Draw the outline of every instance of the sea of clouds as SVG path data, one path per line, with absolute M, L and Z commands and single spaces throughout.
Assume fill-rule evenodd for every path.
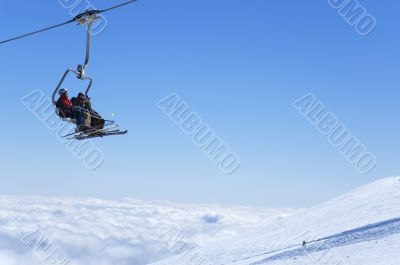
M 66 265 L 144 265 L 164 259 L 177 254 L 171 248 L 171 243 L 167 240 L 181 241 L 194 247 L 206 245 L 216 241 L 238 236 L 244 231 L 256 229 L 278 220 L 295 214 L 298 210 L 243 207 L 239 206 L 226 207 L 214 205 L 190 205 L 166 202 L 146 202 L 130 199 L 111 201 L 88 198 L 53 198 L 0 196 L 0 265 L 41 265 L 45 264 Z M 162 236 L 172 230 L 180 237 L 172 239 Z

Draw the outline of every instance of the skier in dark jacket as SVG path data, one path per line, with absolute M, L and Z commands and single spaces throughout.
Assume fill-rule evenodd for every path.
M 77 97 L 72 99 L 73 104 L 77 114 L 77 130 L 86 132 L 91 131 L 100 130 L 104 128 L 105 121 L 97 112 L 93 110 L 91 105 L 90 98 L 83 93 L 79 93 Z
M 83 93 L 79 93 L 77 97 L 71 99 L 76 115 L 76 117 L 77 131 L 81 131 L 86 132 L 91 130 L 91 117 L 90 112 L 87 108 L 87 104 L 86 103 L 88 99 L 87 98 Z

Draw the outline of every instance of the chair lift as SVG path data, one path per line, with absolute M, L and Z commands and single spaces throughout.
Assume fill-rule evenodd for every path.
M 72 123 L 76 124 L 77 123 L 75 119 L 66 118 L 61 116 L 59 111 L 56 105 L 56 96 L 61 88 L 62 85 L 69 74 L 73 73 L 78 79 L 84 81 L 88 81 L 88 85 L 84 93 L 87 97 L 88 95 L 93 83 L 93 79 L 86 75 L 86 70 L 88 66 L 90 57 L 90 53 L 91 31 L 93 24 L 99 17 L 97 16 L 98 12 L 95 10 L 89 10 L 77 16 L 76 19 L 79 25 L 86 25 L 86 54 L 84 64 L 79 64 L 76 70 L 72 68 L 68 68 L 63 75 L 52 95 L 52 102 L 55 107 L 55 110 L 58 115 L 63 121 Z M 104 120 L 104 128 L 91 130 L 87 132 L 82 131 L 73 133 L 65 136 L 73 139 L 82 140 L 90 138 L 109 136 L 118 135 L 123 135 L 127 133 L 127 130 L 120 130 L 118 126 L 115 121 Z M 93 115 L 98 118 L 102 118 L 97 114 L 89 113 L 93 118 Z

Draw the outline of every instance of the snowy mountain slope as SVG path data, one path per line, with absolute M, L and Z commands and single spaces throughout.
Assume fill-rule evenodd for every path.
M 285 256 L 262 260 L 245 261 L 233 263 L 231 264 L 242 265 L 246 264 L 255 265 L 318 265 L 349 265 L 353 264 L 366 265 L 372 264 L 377 265 L 396 265 L 400 264 L 400 234 L 395 234 L 378 240 L 370 241 L 365 241 L 352 245 L 345 245 L 316 251 L 304 249 L 301 254 L 294 256 Z
M 237 265 L 274 264 L 352 264 L 357 265 L 371 264 L 400 265 L 400 245 L 398 241 L 400 230 L 400 177 L 393 177 L 375 182 L 293 216 L 272 223 L 256 232 L 250 232 L 240 236 L 237 240 L 221 240 L 198 249 L 199 255 L 206 257 L 209 264 L 233 264 Z M 168 265 L 177 264 L 184 259 L 184 253 L 155 264 Z M 302 247 L 303 240 L 308 242 L 306 247 Z
M 332 265 L 344 264 L 353 265 L 400 265 L 400 177 L 395 177 L 377 181 L 327 202 L 306 210 L 253 208 L 247 207 L 222 207 L 210 205 L 188 205 L 164 202 L 145 202 L 128 199 L 117 201 L 108 201 L 95 199 L 20 197 L 0 196 L 0 265 L 36 265 L 50 263 L 56 258 L 63 257 L 63 262 L 53 263 L 63 265 L 142 265 L 151 263 L 159 265 L 220 265 L 224 264 L 245 265 L 321 264 Z M 307 241 L 306 247 L 302 246 L 302 240 Z M 188 249 L 194 250 L 188 255 Z
M 379 256 L 383 256 L 384 250 L 377 252 L 376 250 L 380 248 L 379 244 L 376 242 L 384 242 L 391 238 L 398 238 L 400 235 L 400 218 L 386 221 L 376 224 L 374 224 L 348 231 L 319 240 L 315 242 L 310 242 L 305 246 L 300 246 L 271 255 L 265 255 L 266 257 L 260 261 L 250 263 L 253 265 L 258 265 L 274 263 L 284 261 L 296 260 L 301 258 L 306 259 L 310 259 L 312 255 L 317 261 L 319 256 L 326 255 L 327 252 L 334 251 L 338 248 L 339 249 L 349 246 L 358 245 L 362 244 L 367 246 L 372 245 L 379 258 Z M 338 261 L 347 260 L 347 263 L 354 259 L 350 253 L 346 255 L 342 253 L 336 257 L 330 257 L 334 258 Z M 400 261 L 400 254 L 396 253 L 397 261 Z M 364 253 L 363 257 L 369 257 L 372 255 L 367 255 Z M 393 264 L 400 264 L 396 262 L 392 258 Z M 383 264 L 389 264 L 386 259 Z M 394 246 L 386 249 L 387 251 Z
M 262 224 L 267 224 L 277 219 L 287 217 L 297 211 L 289 209 L 278 210 L 263 208 L 239 207 L 222 207 L 210 205 L 188 205 L 164 202 L 145 202 L 129 199 L 117 201 L 108 201 L 95 199 L 20 197 L 0 196 L 0 265 L 35 265 L 42 264 L 50 255 L 52 251 L 36 246 L 27 246 L 26 242 L 31 243 L 35 238 L 39 243 L 50 242 L 54 248 L 59 248 L 74 265 L 141 265 L 167 258 L 172 255 L 167 246 L 167 242 L 159 236 L 174 228 L 185 241 L 195 246 L 201 246 L 217 240 L 239 235 L 244 231 L 255 229 Z

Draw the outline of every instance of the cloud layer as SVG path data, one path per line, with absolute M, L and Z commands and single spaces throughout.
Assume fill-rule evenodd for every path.
M 76 265 L 144 265 L 170 257 L 176 254 L 169 241 L 161 236 L 172 229 L 179 235 L 181 241 L 194 246 L 204 246 L 216 241 L 226 239 L 240 235 L 244 231 L 254 230 L 277 220 L 294 214 L 296 210 L 287 209 L 279 210 L 263 208 L 239 207 L 222 207 L 214 205 L 188 205 L 165 202 L 146 202 L 130 199 L 116 201 L 76 198 L 53 198 L 0 196 L 0 265 L 40 265 L 49 260 L 63 260 L 61 256 L 65 255 L 64 261 Z

